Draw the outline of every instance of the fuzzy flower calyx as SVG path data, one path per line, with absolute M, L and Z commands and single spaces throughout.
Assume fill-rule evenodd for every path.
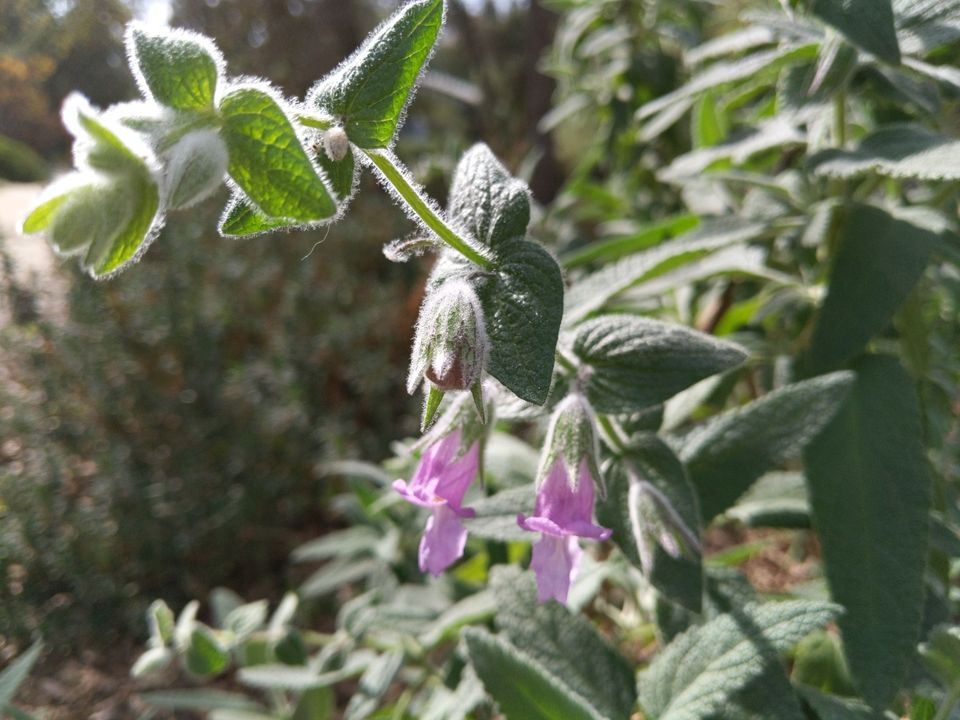
M 425 376 L 435 387 L 445 391 L 469 389 L 479 381 L 488 353 L 488 342 L 483 311 L 478 297 L 472 286 L 463 279 L 450 279 L 427 295 L 422 305 L 416 330 L 407 385 L 408 392 L 413 394 Z

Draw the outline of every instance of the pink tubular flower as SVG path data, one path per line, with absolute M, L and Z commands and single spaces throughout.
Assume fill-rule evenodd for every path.
M 531 567 L 536 572 L 539 600 L 544 603 L 552 597 L 564 604 L 576 573 L 581 553 L 577 538 L 607 540 L 613 531 L 593 524 L 593 515 L 595 494 L 594 483 L 600 479 L 598 465 L 599 445 L 594 412 L 587 399 L 578 392 L 573 392 L 558 404 L 551 417 L 537 475 L 537 493 L 533 517 L 518 515 L 518 524 L 525 530 L 541 533 L 541 539 L 533 548 Z
M 592 521 L 594 505 L 594 481 L 585 458 L 578 467 L 578 477 L 570 478 L 565 463 L 559 457 L 551 467 L 537 494 L 533 516 L 518 515 L 518 524 L 525 530 L 541 533 L 541 540 L 534 545 L 531 565 L 537 576 L 538 598 L 541 603 L 553 598 L 562 603 L 566 602 L 569 589 L 575 577 L 582 552 L 578 543 L 578 537 L 604 541 L 612 535 L 611 530 L 595 525 Z
M 419 565 L 421 570 L 438 576 L 463 555 L 468 532 L 460 519 L 474 516 L 473 509 L 461 507 L 463 498 L 479 467 L 480 441 L 474 441 L 465 453 L 461 453 L 462 429 L 457 429 L 428 445 L 409 484 L 398 478 L 392 486 L 409 502 L 431 509 L 434 513 L 428 520 L 419 548 Z

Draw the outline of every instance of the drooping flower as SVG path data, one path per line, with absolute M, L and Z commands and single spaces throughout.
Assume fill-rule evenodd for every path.
M 475 515 L 472 508 L 463 507 L 463 499 L 471 483 L 479 472 L 483 442 L 488 428 L 480 423 L 469 406 L 470 398 L 465 395 L 458 399 L 441 418 L 432 432 L 423 438 L 426 448 L 409 483 L 399 479 L 392 485 L 407 501 L 432 510 L 420 543 L 419 564 L 422 571 L 438 576 L 463 555 L 468 532 L 461 520 Z
M 532 516 L 518 515 L 518 524 L 525 530 L 541 533 L 541 540 L 534 545 L 531 566 L 537 575 L 538 597 L 542 603 L 553 597 L 561 603 L 566 602 L 569 589 L 575 577 L 582 552 L 579 546 L 578 538 L 607 540 L 613 532 L 593 523 L 595 492 L 594 483 L 600 479 L 596 461 L 598 448 L 594 414 L 586 399 L 578 394 L 572 394 L 560 403 L 552 416 L 538 474 L 535 508 Z

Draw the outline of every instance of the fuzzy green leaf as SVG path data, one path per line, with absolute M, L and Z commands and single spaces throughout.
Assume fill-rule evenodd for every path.
M 471 663 L 477 674 L 508 720 L 600 720 L 600 716 L 595 713 L 586 701 L 572 694 L 565 688 L 562 679 L 553 676 L 538 665 L 533 659 L 504 639 L 479 628 L 467 628 L 463 634 Z
M 929 230 L 892 216 L 882 209 L 870 206 L 858 205 L 847 215 L 829 279 L 829 291 L 819 314 L 804 368 L 811 375 L 838 368 L 860 351 L 871 337 L 889 328 L 895 313 L 920 278 L 938 241 L 938 236 Z
M 452 221 L 469 232 L 473 238 L 494 249 L 508 241 L 525 235 L 530 216 L 529 190 L 524 182 L 511 176 L 486 145 L 476 144 L 462 156 L 457 166 L 452 183 L 448 211 Z
M 531 514 L 534 507 L 535 494 L 532 483 L 521 486 L 502 490 L 491 496 L 473 503 L 472 507 L 476 515 L 463 521 L 471 536 L 506 542 L 511 541 L 530 541 L 530 534 L 517 525 L 517 513 Z
M 51 225 L 62 207 L 80 187 L 74 185 L 64 186 L 62 192 L 51 192 L 48 197 L 42 197 L 38 204 L 32 207 L 22 221 L 21 230 L 23 234 L 32 234 L 44 230 Z
M 391 145 L 423 70 L 433 51 L 444 17 L 444 0 L 414 0 L 405 5 L 368 37 L 361 47 L 331 74 L 319 81 L 307 94 L 307 103 L 332 115 L 341 122 L 351 142 L 362 148 L 386 148 Z
M 893 124 L 882 128 L 865 137 L 855 150 L 826 149 L 812 156 L 808 162 L 815 173 L 830 177 L 851 178 L 873 173 L 894 178 L 943 181 L 960 180 L 960 140 L 912 124 Z
M 0 672 L 0 715 L 12 701 L 18 690 L 29 674 L 43 649 L 42 643 L 37 642 Z
M 788 385 L 772 392 L 753 402 L 717 416 L 698 428 L 683 439 L 680 455 L 698 492 L 703 518 L 706 523 L 730 506 L 765 472 L 775 469 L 786 460 L 798 456 L 803 448 L 839 410 L 853 383 L 853 375 L 847 371 L 832 374 Z
M 586 322 L 577 328 L 572 350 L 585 367 L 585 391 L 598 412 L 620 414 L 639 411 L 661 402 L 704 378 L 729 369 L 743 362 L 747 353 L 737 346 L 685 327 L 631 315 L 619 314 L 602 316 Z
M 805 456 L 814 522 L 821 540 L 826 571 L 833 598 L 848 610 L 840 622 L 851 673 L 866 700 L 874 707 L 884 708 L 895 694 L 913 658 L 919 634 L 924 595 L 923 582 L 928 540 L 928 517 L 930 502 L 930 483 L 922 441 L 923 431 L 913 382 L 893 357 L 869 356 L 856 363 L 857 379 L 846 405 L 808 447 Z
M 212 110 L 222 60 L 214 45 L 207 38 L 182 30 L 171 30 L 158 31 L 134 22 L 127 33 L 127 46 L 134 72 L 145 96 L 163 105 L 180 110 Z
M 891 64 L 899 64 L 901 57 L 894 22 L 894 16 L 890 0 L 815 0 L 812 7 L 812 12 L 825 22 L 837 29 L 854 44 L 866 51 Z
M 856 698 L 840 697 L 822 692 L 811 687 L 799 686 L 798 691 L 804 700 L 814 711 L 819 720 L 884 720 L 885 716 L 881 713 L 872 709 Z
M 333 160 L 322 150 L 315 154 L 317 163 L 325 173 L 338 203 L 342 204 L 348 201 L 355 192 L 359 166 L 357 165 L 353 149 L 348 147 L 346 154 L 342 159 L 337 161 Z
M 197 689 L 166 690 L 143 693 L 138 696 L 149 706 L 157 708 L 183 710 L 210 711 L 217 709 L 226 709 L 256 711 L 263 710 L 261 706 L 240 694 L 211 689 Z
M 221 218 L 218 228 L 221 235 L 227 237 L 250 237 L 277 230 L 288 230 L 298 227 L 298 223 L 280 218 L 269 217 L 262 212 L 247 198 L 240 192 L 235 192 L 228 203 Z
M 597 716 L 612 720 L 629 716 L 635 703 L 636 693 L 632 670 L 624 658 L 606 643 L 586 618 L 572 613 L 565 607 L 555 602 L 539 603 L 532 573 L 522 573 L 515 567 L 500 566 L 492 573 L 491 584 L 498 609 L 494 622 L 502 634 L 554 677 L 561 679 L 569 694 L 587 702 Z
M 207 677 L 218 674 L 226 669 L 229 660 L 229 656 L 226 650 L 207 627 L 199 625 L 193 629 L 184 658 L 184 664 L 189 672 L 200 677 Z
M 790 601 L 753 605 L 718 617 L 677 637 L 658 655 L 638 680 L 641 704 L 647 714 L 660 720 L 707 720 L 714 717 L 724 717 L 723 709 L 736 694 L 777 664 L 776 654 L 785 652 L 806 635 L 830 622 L 839 611 L 838 607 L 827 603 L 807 601 Z
M 487 333 L 490 341 L 489 373 L 520 398 L 541 406 L 546 400 L 553 374 L 555 351 L 563 309 L 563 282 L 559 266 L 550 254 L 536 243 L 524 240 L 513 240 L 498 247 L 494 270 L 484 279 L 479 293 L 485 316 Z
M 350 700 L 344 714 L 344 720 L 359 720 L 369 717 L 376 708 L 403 664 L 404 658 L 404 652 L 395 650 L 380 655 L 369 664 L 359 680 L 357 688 Z
M 692 231 L 644 251 L 626 257 L 582 278 L 573 284 L 566 295 L 564 322 L 567 326 L 573 325 L 601 307 L 613 297 L 634 285 L 663 274 L 684 264 L 700 258 L 721 248 L 752 239 L 762 234 L 766 228 L 766 224 L 732 218 L 724 218 L 703 223 Z
M 160 205 L 159 189 L 151 176 L 145 174 L 128 178 L 123 189 L 124 194 L 128 197 L 127 204 L 130 214 L 114 236 L 100 236 L 92 241 L 83 260 L 83 265 L 93 277 L 102 277 L 113 274 L 138 258 L 158 233 L 163 220 L 159 213 Z M 108 206 L 101 208 L 101 212 L 108 212 L 113 209 Z M 58 216 L 57 225 L 62 221 Z
M 269 93 L 257 87 L 241 86 L 229 92 L 219 104 L 223 119 L 222 135 L 229 152 L 229 175 L 261 211 L 272 218 L 282 218 L 293 221 L 314 222 L 332 217 L 336 211 L 336 206 L 324 181 L 310 160 L 281 104 Z

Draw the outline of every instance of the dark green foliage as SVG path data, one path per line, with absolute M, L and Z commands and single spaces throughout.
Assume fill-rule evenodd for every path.
M 930 503 L 930 480 L 921 442 L 920 416 L 913 384 L 894 357 L 868 356 L 853 365 L 858 375 L 848 402 L 806 450 L 806 463 L 815 525 L 820 534 L 831 595 L 847 609 L 839 621 L 852 675 L 862 695 L 876 708 L 883 708 L 892 699 L 904 677 L 919 638 Z

